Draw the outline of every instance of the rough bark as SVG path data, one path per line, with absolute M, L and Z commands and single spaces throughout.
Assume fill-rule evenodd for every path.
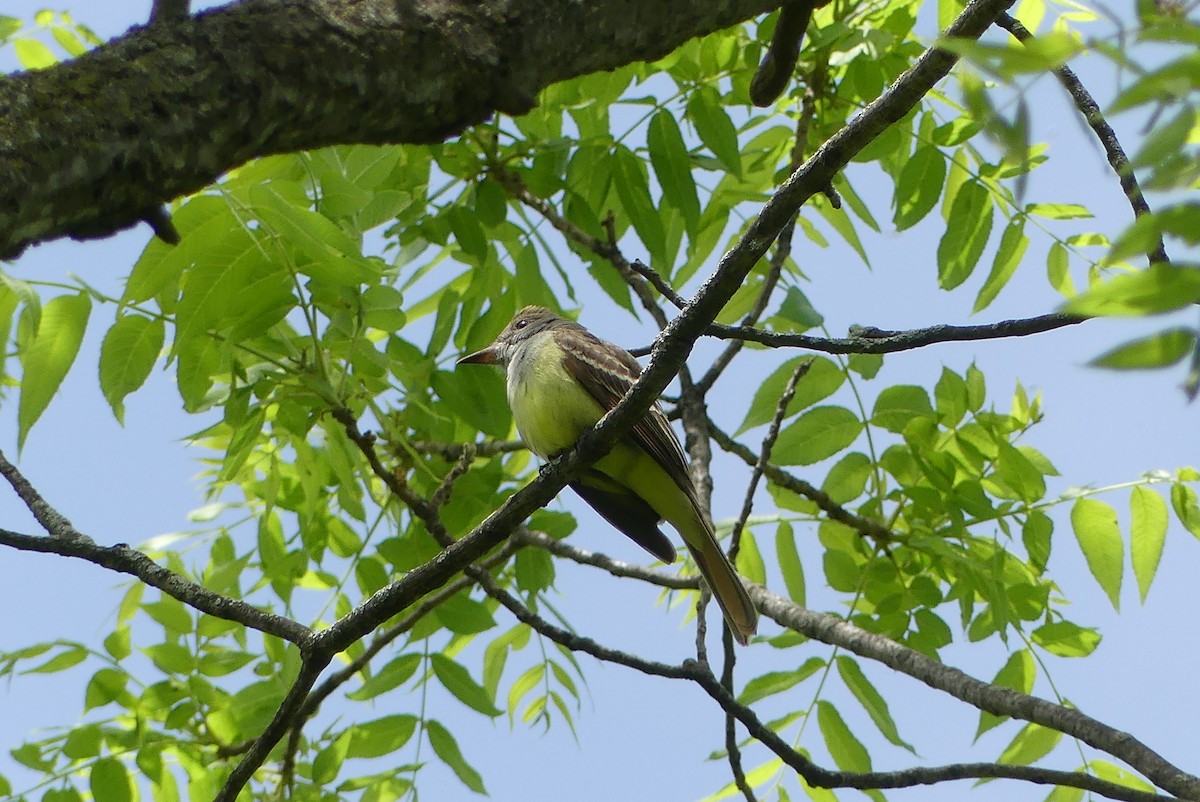
M 208 185 L 226 171 L 254 157 L 342 143 L 427 143 L 443 140 L 499 111 L 518 114 L 534 106 L 538 91 L 555 81 L 665 55 L 687 40 L 743 21 L 777 6 L 781 0 L 679 0 L 668 5 L 627 0 L 489 0 L 247 0 L 167 25 L 141 26 L 79 58 L 42 71 L 16 74 L 0 82 L 0 255 L 12 258 L 29 245 L 67 235 L 82 238 L 106 236 L 154 213 L 163 202 Z

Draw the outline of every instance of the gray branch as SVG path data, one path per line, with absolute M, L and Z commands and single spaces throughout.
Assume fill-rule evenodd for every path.
M 106 236 L 152 216 L 163 203 L 211 184 L 223 173 L 255 157 L 347 143 L 436 143 L 500 112 L 518 114 L 535 107 L 538 92 L 551 83 L 665 55 L 688 40 L 744 21 L 778 6 L 781 0 L 677 0 L 666 14 L 657 4 L 602 0 L 571 4 L 546 0 L 493 0 L 471 3 L 436 0 L 247 0 L 197 14 L 183 21 L 138 28 L 78 58 L 45 70 L 15 74 L 0 82 L 0 255 L 11 259 L 30 244 L 66 236 L 85 238 Z

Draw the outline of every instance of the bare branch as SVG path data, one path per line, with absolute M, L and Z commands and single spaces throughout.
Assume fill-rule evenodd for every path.
M 695 590 L 699 588 L 699 579 L 695 576 L 682 576 L 652 569 L 614 559 L 602 554 L 586 550 L 552 538 L 545 534 L 520 526 L 511 537 L 520 545 L 529 545 L 541 548 L 557 556 L 582 564 L 599 568 L 617 577 L 637 579 L 663 588 Z
M 771 452 L 778 437 L 783 419 L 794 395 L 798 382 L 808 371 L 813 363 L 813 359 L 809 358 L 798 364 L 789 379 L 778 401 L 775 412 L 767 433 L 764 437 L 758 458 L 754 465 L 751 478 L 748 484 L 740 514 L 734 525 L 731 538 L 730 557 L 731 561 L 736 559 L 741 534 L 753 508 L 753 499 L 764 471 L 769 462 Z
M 730 714 L 736 716 L 751 734 L 804 778 L 809 785 L 828 788 L 855 788 L 860 790 L 915 787 L 965 779 L 1006 778 L 1041 784 L 1081 788 L 1118 800 L 1129 802 L 1167 802 L 1173 798 L 1128 788 L 1082 773 L 994 763 L 976 763 L 954 764 L 937 767 L 918 767 L 892 772 L 843 772 L 822 768 L 795 750 L 756 717 L 753 711 L 737 702 L 735 697 L 704 668 L 694 663 L 688 663 L 689 677 L 701 687 Z
M 1051 331 L 1084 322 L 1090 318 L 1062 313 L 1051 313 L 1030 318 L 1006 320 L 990 324 L 959 326 L 944 324 L 906 331 L 888 331 L 871 327 L 853 327 L 849 338 L 828 338 L 781 332 L 772 332 L 745 326 L 710 325 L 705 333 L 716 338 L 749 341 L 772 347 L 793 347 L 833 354 L 883 354 L 915 349 L 938 343 L 972 341 L 1025 336 Z
M 55 538 L 72 541 L 80 541 L 91 544 L 92 540 L 78 531 L 69 520 L 49 504 L 15 466 L 0 451 L 0 472 L 24 503 L 33 516 L 48 534 Z
M 1133 736 L 1104 724 L 1078 710 L 985 682 L 880 635 L 865 631 L 834 616 L 810 611 L 760 586 L 751 585 L 749 590 L 760 612 L 783 626 L 812 638 L 881 663 L 988 713 L 1025 720 L 1062 732 L 1122 760 L 1163 789 L 1185 799 L 1200 799 L 1200 779 L 1179 769 Z
M 565 79 L 663 56 L 688 40 L 750 19 L 776 7 L 781 0 L 733 0 L 721 3 L 677 0 L 671 14 L 614 0 L 593 0 L 572 16 L 552 13 L 541 0 L 478 3 L 378 0 L 243 1 L 195 15 L 182 24 L 157 24 L 138 29 L 58 66 L 9 76 L 0 85 L 0 158 L 8 167 L 0 181 L 0 255 L 15 256 L 31 243 L 66 236 L 93 239 L 132 226 L 161 204 L 210 184 L 223 173 L 255 157 L 341 144 L 439 142 L 500 111 L 516 115 L 532 109 L 541 88 Z
M 792 0 L 780 8 L 771 42 L 752 79 L 749 89 L 750 98 L 756 106 L 765 107 L 771 105 L 787 87 L 794 72 L 802 40 L 814 7 L 823 4 L 812 0 Z
M 241 760 L 216 796 L 213 802 L 234 802 L 245 785 L 267 758 L 277 743 L 288 734 L 291 724 L 299 714 L 310 691 L 320 674 L 329 663 L 331 655 L 326 653 L 308 654 L 302 663 L 299 673 L 270 723 Z
M 78 558 L 119 573 L 128 574 L 195 609 L 221 619 L 231 621 L 305 647 L 313 635 L 313 631 L 294 620 L 264 611 L 245 602 L 215 593 L 157 564 L 143 553 L 124 544 L 108 547 L 97 545 L 89 538 L 66 540 L 22 534 L 0 529 L 0 544 L 20 550 Z

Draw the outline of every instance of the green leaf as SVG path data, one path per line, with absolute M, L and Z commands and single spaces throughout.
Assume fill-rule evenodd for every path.
M 736 565 L 737 571 L 754 583 L 765 584 L 766 580 L 765 565 L 757 545 L 757 541 L 752 530 L 748 528 L 742 532 L 741 548 L 737 556 Z
M 986 187 L 975 181 L 968 181 L 959 188 L 951 207 L 946 229 L 939 243 L 937 254 L 939 285 L 942 289 L 951 290 L 962 284 L 972 273 L 982 254 L 991 232 L 994 210 L 990 194 Z
M 1146 103 L 1162 103 L 1165 98 L 1174 97 L 1196 86 L 1197 77 L 1200 73 L 1200 54 L 1193 51 L 1161 68 L 1143 76 L 1122 92 L 1112 104 L 1111 111 L 1116 112 Z
M 1182 525 L 1196 537 L 1200 540 L 1200 501 L 1195 490 L 1183 483 L 1174 483 L 1171 489 L 1171 500 L 1173 508 Z
M 88 650 L 80 645 L 68 644 L 65 649 L 50 659 L 35 667 L 21 672 L 23 674 L 44 674 L 55 673 L 69 669 L 83 662 L 88 656 Z
M 896 183 L 893 204 L 895 211 L 893 221 L 898 231 L 906 230 L 922 220 L 938 204 L 946 175 L 946 157 L 937 147 L 926 145 L 917 148 L 905 164 Z
M 1141 599 L 1143 604 L 1157 570 L 1162 553 L 1168 525 L 1167 503 L 1158 493 L 1146 487 L 1138 486 L 1133 488 L 1130 499 L 1131 511 L 1131 557 L 1134 573 L 1137 580 Z
M 823 316 L 819 313 L 800 289 L 796 287 L 788 287 L 778 312 L 769 319 L 768 323 L 774 328 L 785 331 L 802 332 L 821 325 L 824 321 Z
M 486 367 L 466 365 L 452 372 L 442 371 L 434 372 L 431 377 L 431 387 L 453 412 L 467 423 L 480 431 L 497 438 L 505 438 L 512 429 L 512 417 L 507 404 L 504 400 L 504 372 Z
M 837 503 L 846 504 L 860 496 L 864 491 L 873 469 L 873 464 L 868 456 L 860 452 L 852 452 L 841 458 L 830 470 L 821 486 L 821 490 Z
M 53 66 L 58 63 L 58 59 L 53 53 L 48 46 L 38 40 L 21 38 L 16 40 L 12 43 L 19 62 L 24 69 L 31 70 L 38 70 Z
M 769 422 L 774 418 L 781 397 L 791 376 L 799 364 L 809 357 L 798 357 L 785 361 L 758 386 L 744 420 L 737 431 L 739 435 L 751 429 Z M 831 360 L 820 357 L 814 359 L 809 369 L 797 385 L 795 393 L 785 412 L 785 418 L 827 397 L 836 391 L 846 379 L 845 372 Z
M 1092 218 L 1093 214 L 1084 206 L 1075 204 L 1029 204 L 1026 208 L 1027 214 L 1056 220 L 1069 219 L 1081 219 Z
M 825 661 L 818 657 L 810 657 L 797 670 L 771 672 L 755 677 L 748 682 L 737 698 L 742 705 L 750 705 L 776 694 L 786 691 L 803 681 L 825 666 Z
M 134 795 L 133 785 L 126 768 L 118 759 L 110 757 L 98 759 L 92 766 L 89 775 L 89 786 L 93 799 L 108 802 L 132 802 Z
M 85 691 L 85 710 L 103 706 L 116 700 L 124 693 L 129 676 L 122 672 L 111 668 L 104 668 L 97 671 L 89 681 Z
M 120 316 L 106 334 L 102 343 L 99 362 L 100 386 L 118 421 L 124 423 L 124 398 L 142 386 L 149 374 L 161 351 L 164 340 L 164 323 L 159 319 L 153 319 L 133 314 Z
M 650 196 L 648 183 L 642 162 L 634 153 L 624 146 L 617 146 L 614 156 L 613 184 L 627 217 L 656 264 L 666 263 L 666 236 L 661 217 Z
M 313 760 L 312 767 L 312 779 L 315 784 L 322 785 L 328 785 L 335 781 L 347 756 L 353 735 L 353 730 L 347 730 L 328 745 L 319 751 Z
M 736 130 L 729 116 L 721 104 L 720 97 L 712 87 L 703 87 L 693 93 L 687 105 L 687 117 L 693 124 L 701 140 L 713 153 L 726 169 L 737 178 L 742 179 L 742 159 Z
M 488 692 L 473 679 L 465 668 L 444 655 L 434 653 L 429 657 L 434 673 L 446 689 L 460 701 L 469 707 L 491 718 L 500 715 L 502 711 L 496 708 Z
M 1087 767 L 1100 779 L 1129 788 L 1151 794 L 1155 792 L 1154 786 L 1123 768 L 1103 760 L 1092 760 L 1087 763 Z
M 891 743 L 916 754 L 914 748 L 900 737 L 895 722 L 891 716 L 886 701 L 867 678 L 856 661 L 852 658 L 843 655 L 837 658 L 837 666 L 840 677 L 854 696 L 864 708 L 883 736 Z
M 78 354 L 91 310 L 91 300 L 86 294 L 59 296 L 50 300 L 43 308 L 36 336 L 30 345 L 19 354 L 22 370 L 21 388 L 18 410 L 18 452 L 22 449 L 29 431 L 45 410 L 58 389 Z
M 1022 259 L 1030 241 L 1024 232 L 1024 218 L 1014 218 L 1007 226 L 1001 238 L 1000 244 L 994 257 L 991 270 L 976 298 L 972 312 L 977 313 L 985 309 L 1008 283 Z
M 873 770 L 869 752 L 853 734 L 835 707 L 829 702 L 822 700 L 818 702 L 818 724 L 830 753 L 838 767 L 844 771 L 867 772 Z
M 426 731 L 435 754 L 448 766 L 453 770 L 455 774 L 468 788 L 476 793 L 486 795 L 487 793 L 479 773 L 465 760 L 457 743 L 450 732 L 439 722 L 431 719 L 426 722 Z
M 350 758 L 376 758 L 392 753 L 405 745 L 415 731 L 418 719 L 414 716 L 405 714 L 397 714 L 354 725 L 351 729 L 352 735 L 345 755 Z
M 784 521 L 779 524 L 776 534 L 776 554 L 778 563 L 789 597 L 799 605 L 806 606 L 806 586 L 804 574 L 795 541 L 793 527 L 789 522 Z
M 1197 335 L 1196 330 L 1185 328 L 1173 328 L 1147 337 L 1129 341 L 1091 360 L 1088 364 L 1095 367 L 1102 367 L 1121 370 L 1161 368 L 1175 364 L 1187 356 L 1196 345 Z
M 1156 263 L 1143 271 L 1122 274 L 1095 286 L 1068 301 L 1063 310 L 1069 313 L 1090 316 L 1138 316 L 1169 311 L 1187 306 L 1200 300 L 1200 269 L 1175 266 L 1163 263 Z
M 695 183 L 692 173 L 690 156 L 677 123 L 673 115 L 661 109 L 651 120 L 647 133 L 647 143 L 650 159 L 664 196 L 669 204 L 683 214 L 687 231 L 693 233 L 699 220 L 701 210 Z
M 1076 293 L 1069 269 L 1069 257 L 1068 252 L 1061 242 L 1054 242 L 1049 249 L 1047 257 L 1047 273 L 1049 282 L 1054 289 L 1068 299 L 1075 297 Z
M 1026 648 L 1011 654 L 1005 664 L 995 676 L 992 682 L 994 686 L 1012 689 L 1025 694 L 1031 694 L 1036 676 L 1036 664 L 1032 653 Z M 1007 716 L 996 715 L 986 711 L 981 711 L 979 722 L 975 736 L 976 740 L 984 733 L 1007 720 Z
M 485 603 L 469 598 L 469 593 L 463 592 L 450 597 L 437 607 L 436 614 L 438 620 L 452 633 L 468 635 L 487 631 L 495 626 L 495 620 Z
M 1099 644 L 1102 637 L 1093 629 L 1084 628 L 1067 621 L 1050 622 L 1036 629 L 1031 633 L 1032 641 L 1052 654 L 1063 657 L 1085 657 L 1092 653 Z
M 1049 559 L 1051 551 L 1051 538 L 1054 526 L 1053 521 L 1044 513 L 1038 510 L 1034 510 L 1029 513 L 1025 522 L 1022 527 L 1022 541 L 1031 563 L 1039 573 L 1044 571 Z
M 553 560 L 549 553 L 541 549 L 523 549 L 517 552 L 515 559 L 515 576 L 518 588 L 525 592 L 538 592 L 550 588 L 555 578 L 555 569 Z
M 776 442 L 773 454 L 774 461 L 782 465 L 808 465 L 832 456 L 850 445 L 862 432 L 863 424 L 854 413 L 844 407 L 824 406 L 810 410 L 781 432 Z
M 883 389 L 875 403 L 871 418 L 871 423 L 892 432 L 900 433 L 911 420 L 920 417 L 932 417 L 934 413 L 927 392 L 924 388 L 913 385 L 897 385 Z
M 1010 765 L 1030 765 L 1050 753 L 1062 739 L 1064 733 L 1034 723 L 1030 723 L 1021 729 L 1001 754 L 998 763 Z
M 1078 498 L 1071 511 L 1071 520 L 1074 531 L 1091 573 L 1109 598 L 1115 609 L 1119 609 L 1119 600 L 1123 570 L 1123 546 L 1115 510 L 1109 505 L 1101 501 L 1085 498 Z

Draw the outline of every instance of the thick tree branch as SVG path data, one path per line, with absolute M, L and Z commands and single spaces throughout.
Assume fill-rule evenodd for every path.
M 11 258 L 32 243 L 68 235 L 83 238 L 104 236 L 132 225 L 165 202 L 213 183 L 222 173 L 254 157 L 345 143 L 429 143 L 443 140 L 499 111 L 517 115 L 535 106 L 538 91 L 556 81 L 663 56 L 688 40 L 739 23 L 777 7 L 781 0 L 679 0 L 666 15 L 656 5 L 601 0 L 576 5 L 546 0 L 493 0 L 475 3 L 401 0 L 246 0 L 176 21 L 137 29 L 79 58 L 45 70 L 16 74 L 0 83 L 0 254 Z

